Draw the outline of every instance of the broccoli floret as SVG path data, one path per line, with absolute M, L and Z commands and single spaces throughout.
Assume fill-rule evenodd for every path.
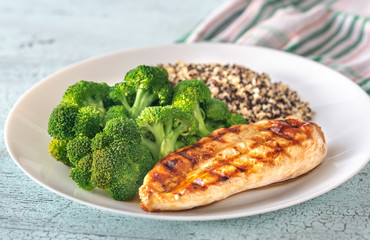
M 128 200 L 132 198 L 136 195 L 146 173 L 153 167 L 155 163 L 148 149 L 141 144 L 141 138 L 138 126 L 133 119 L 115 118 L 107 122 L 107 123 L 102 133 L 97 134 L 92 141 L 92 147 L 93 151 L 92 155 L 91 176 L 91 181 L 94 186 L 108 190 L 113 199 L 118 200 Z
M 227 122 L 226 124 L 227 119 L 229 119 L 231 114 L 226 104 L 222 101 L 217 99 L 212 98 L 208 100 L 204 106 L 205 114 L 206 114 L 206 118 L 205 122 L 207 127 L 213 131 L 214 130 L 219 128 L 223 128 L 227 126 Z
M 230 127 L 234 125 L 244 124 L 248 124 L 248 122 L 242 115 L 234 113 L 233 112 L 227 120 L 227 127 Z
M 122 104 L 125 108 L 127 111 L 129 116 L 131 116 L 132 109 L 131 109 L 133 104 L 135 100 L 135 95 L 136 91 L 135 88 L 131 87 L 125 82 L 119 82 L 121 83 L 117 83 L 111 88 L 110 93 L 110 95 L 111 99 L 117 103 Z
M 68 142 L 66 147 L 67 151 L 67 156 L 72 164 L 75 166 L 77 166 L 81 158 L 91 153 L 91 139 L 86 136 L 78 136 Z
M 78 184 L 78 186 L 86 190 L 91 190 L 95 187 L 91 181 L 91 169 L 92 161 L 91 152 L 92 154 L 91 145 L 91 139 L 86 136 L 78 136 L 68 142 L 67 147 L 67 155 L 71 162 L 75 167 L 71 169 L 70 173 L 70 177 Z
M 54 108 L 50 116 L 48 124 L 48 132 L 50 136 L 64 141 L 65 145 L 77 136 L 86 136 L 90 138 L 94 137 L 96 133 L 101 131 L 104 120 L 103 116 L 105 111 L 104 104 L 110 105 L 112 102 L 109 97 L 109 87 L 104 83 L 96 83 L 84 81 L 81 81 L 69 87 L 63 96 L 62 101 L 56 108 Z M 71 166 L 66 159 L 64 161 L 67 165 Z M 52 157 L 56 156 L 53 152 Z
M 95 109 L 96 108 L 92 106 L 88 106 L 86 107 L 82 107 L 80 108 L 76 117 L 75 124 L 73 128 L 74 131 L 76 136 L 79 135 L 86 136 L 90 138 L 93 138 L 96 134 L 102 130 L 102 126 L 104 119 L 101 113 Z
M 48 128 L 48 132 L 52 137 L 62 139 L 69 140 L 73 138 L 77 135 L 82 135 L 87 136 L 91 138 L 95 136 L 95 134 L 101 131 L 103 121 L 103 117 L 101 113 L 91 106 L 84 107 L 78 108 L 78 106 L 74 105 L 59 104 L 52 112 L 49 119 Z
M 143 110 L 137 119 L 137 123 L 142 131 L 142 143 L 150 149 L 155 160 L 158 161 L 168 154 L 176 150 L 179 145 L 176 145 L 180 136 L 192 135 L 196 133 L 198 129 L 198 124 L 196 119 L 189 113 L 180 109 L 181 108 L 169 105 L 167 106 L 162 106 L 148 107 Z
M 91 181 L 91 168 L 93 159 L 91 154 L 87 154 L 79 160 L 77 165 L 75 166 L 77 167 L 72 168 L 70 172 L 70 176 L 78 185 L 80 187 L 88 191 L 94 190 L 95 186 Z
M 115 118 L 107 122 L 106 126 L 104 127 L 103 134 L 104 134 L 112 140 L 118 140 L 126 144 L 139 144 L 141 140 L 141 136 L 137 125 L 135 121 L 131 119 Z
M 113 100 L 122 104 L 128 111 L 129 117 L 135 119 L 145 107 L 151 106 L 157 102 L 160 105 L 168 105 L 171 101 L 173 90 L 166 71 L 159 67 L 141 65 L 136 68 L 129 71 L 124 78 L 125 82 L 118 83 L 110 89 L 110 96 Z
M 117 179 L 115 178 L 112 179 L 112 183 L 110 185 L 108 189 L 112 198 L 116 200 L 122 201 L 129 200 L 133 198 L 137 195 L 138 189 L 140 185 L 136 179 L 130 179 L 132 178 L 125 176 L 127 175 L 121 175 L 121 177 Z M 121 174 L 126 174 L 126 172 L 122 172 Z M 117 175 L 119 174 L 117 171 Z
M 99 112 L 105 113 L 106 111 L 113 103 L 109 96 L 110 88 L 106 83 L 99 83 L 88 81 L 83 80 L 74 84 L 67 89 L 62 98 L 62 103 L 69 105 L 76 105 L 79 107 L 92 106 L 96 108 Z
M 63 163 L 68 166 L 73 166 L 73 165 L 70 161 L 67 155 L 67 145 L 68 141 L 63 139 L 57 139 L 55 138 L 50 141 L 48 150 L 52 157 L 58 161 L 62 162 Z
M 148 106 L 156 100 L 158 100 L 160 105 L 165 105 L 170 103 L 171 101 L 173 91 L 171 82 L 168 79 L 168 74 L 166 70 L 162 68 L 158 67 L 148 66 L 142 65 L 135 68 L 126 73 L 125 80 L 129 86 L 137 91 L 137 96 L 140 96 L 140 98 L 136 97 L 134 102 L 133 107 L 137 106 L 140 108 L 144 108 L 141 106 Z M 145 103 L 141 103 L 144 101 Z
M 201 136 L 200 138 L 198 135 L 189 135 L 185 136 L 182 136 L 180 137 L 180 141 L 184 143 L 184 146 L 188 146 L 193 144 L 200 140 Z
M 111 137 L 106 134 L 102 132 L 101 132 L 97 134 L 96 135 L 92 140 L 91 143 L 91 147 L 92 151 L 98 150 L 103 148 L 109 146 L 113 140 Z
M 180 82 L 174 89 L 168 79 L 168 74 L 163 68 L 146 66 L 142 65 L 128 72 L 123 82 L 111 87 L 104 83 L 81 81 L 69 87 L 64 94 L 61 103 L 52 111 L 48 125 L 48 132 L 52 137 L 49 147 L 50 154 L 56 159 L 71 167 L 70 176 L 80 187 L 86 190 L 91 190 L 97 187 L 107 190 L 114 200 L 129 200 L 135 196 L 145 176 L 161 158 L 181 147 L 193 144 L 202 137 L 207 136 L 216 128 L 222 126 L 228 126 L 247 122 L 239 115 L 229 113 L 227 106 L 223 102 L 211 98 L 211 92 L 202 80 L 193 80 Z
M 121 117 L 127 119 L 129 114 L 126 108 L 122 105 L 118 105 L 110 108 L 109 109 L 106 114 L 105 117 L 105 123 L 114 118 Z
M 65 140 L 73 138 L 75 135 L 74 128 L 75 122 L 78 112 L 78 107 L 74 105 L 70 105 L 60 104 L 55 108 L 54 108 L 49 118 L 48 127 L 48 132 L 51 137 L 61 139 L 65 139 Z
M 205 121 L 206 116 L 203 109 L 202 109 L 201 105 L 206 103 L 207 101 L 211 99 L 211 93 L 209 89 L 205 83 L 200 80 L 195 79 L 189 80 L 179 82 L 174 88 L 173 105 L 192 114 L 197 119 L 199 124 L 199 128 L 197 134 L 202 137 L 208 136 L 212 131 L 212 129 L 210 129 L 206 126 Z
M 231 113 L 230 112 L 227 105 L 222 101 L 218 99 L 212 98 L 208 100 L 204 106 L 204 110 L 208 119 L 211 119 L 215 121 L 225 121 L 229 118 Z
M 91 106 L 78 108 L 76 105 L 59 104 L 53 111 L 49 119 L 48 132 L 53 138 L 49 145 L 49 153 L 56 159 L 64 163 L 68 166 L 76 166 L 80 158 L 84 157 L 80 154 L 76 154 L 79 152 L 88 150 L 90 143 L 86 143 L 99 132 L 101 131 L 103 118 L 101 113 Z

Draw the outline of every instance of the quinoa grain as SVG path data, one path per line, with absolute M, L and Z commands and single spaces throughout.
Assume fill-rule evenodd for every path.
M 223 65 L 215 63 L 204 64 L 194 63 L 185 63 L 180 60 L 172 64 L 160 64 L 160 66 L 167 70 L 170 80 L 174 85 L 183 80 L 199 79 L 204 81 L 210 89 L 213 97 L 224 101 L 228 106 L 231 112 L 238 113 L 244 116 L 250 122 L 254 122 L 265 119 L 283 118 L 290 115 L 298 117 L 305 121 L 311 120 L 313 113 L 306 102 L 301 101 L 296 91 L 292 90 L 286 85 L 279 82 L 275 83 L 271 82 L 268 74 L 259 74 L 243 66 L 234 64 L 229 64 Z

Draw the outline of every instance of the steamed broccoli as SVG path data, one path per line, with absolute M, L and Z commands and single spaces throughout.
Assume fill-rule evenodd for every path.
M 93 138 L 96 134 L 102 130 L 102 127 L 104 119 L 102 115 L 99 111 L 97 111 L 95 107 L 91 106 L 87 106 L 85 107 L 81 107 L 78 111 L 73 129 L 76 135 L 86 136 L 90 138 Z
M 69 166 L 75 165 L 69 161 L 67 146 L 68 142 L 78 136 L 86 136 L 90 138 L 94 137 L 96 133 L 101 132 L 104 122 L 104 114 L 109 106 L 113 103 L 109 96 L 109 91 L 110 87 L 104 83 L 97 83 L 85 81 L 80 81 L 68 88 L 64 94 L 61 102 L 58 106 L 54 108 L 49 118 L 48 127 L 48 133 L 54 140 L 51 141 L 49 145 L 49 151 L 53 157 Z M 62 152 L 61 143 L 63 143 L 63 150 Z M 63 157 L 60 155 L 63 151 Z
M 154 104 L 165 105 L 169 104 L 171 101 L 173 88 L 168 78 L 167 72 L 163 68 L 150 66 L 141 65 L 136 68 L 129 71 L 124 78 L 125 82 L 118 83 L 114 86 L 112 88 L 110 92 L 110 97 L 115 101 L 123 105 L 128 111 L 129 117 L 135 119 L 144 108 Z
M 177 145 L 177 149 L 182 147 L 191 145 L 195 143 L 201 139 L 202 138 L 197 135 L 187 135 L 185 136 L 180 136 L 179 141 L 184 144 L 181 144 Z
M 227 120 L 227 127 L 230 127 L 234 125 L 245 124 L 249 123 L 248 122 L 242 115 L 234 113 L 233 112 Z
M 76 167 L 81 158 L 91 153 L 91 139 L 86 136 L 78 136 L 73 139 L 69 141 L 68 142 L 66 147 L 67 151 L 67 156 L 70 162 Z
M 198 124 L 196 119 L 191 114 L 176 107 L 170 105 L 166 106 L 162 106 L 148 107 L 143 110 L 137 119 L 137 123 L 141 129 L 143 138 L 142 139 L 142 143 L 150 149 L 155 160 L 159 160 L 168 154 L 176 150 L 180 146 L 184 146 L 185 143 L 179 143 L 179 137 L 182 136 L 192 135 L 196 133 L 198 129 Z
M 52 157 L 68 166 L 73 166 L 69 159 L 67 155 L 67 147 L 68 141 L 74 137 L 75 133 L 73 129 L 75 124 L 75 122 L 78 112 L 78 107 L 60 104 L 54 108 L 49 118 L 48 127 L 48 132 L 52 139 L 49 144 L 48 150 Z
M 114 118 L 120 117 L 124 118 L 128 118 L 128 116 L 129 114 L 127 109 L 122 105 L 115 105 L 117 106 L 113 106 L 106 112 L 104 121 L 105 123 Z
M 90 172 L 92 162 L 91 153 L 92 155 L 91 144 L 91 140 L 88 136 L 79 135 L 73 139 L 68 142 L 67 147 L 67 155 L 70 162 L 74 165 L 70 172 L 70 176 L 78 185 L 80 187 L 86 190 L 91 190 L 95 187 L 91 181 L 91 170 Z
M 242 124 L 246 124 L 248 123 L 246 119 L 241 115 L 236 113 L 231 113 L 228 109 L 227 105 L 222 101 L 217 99 L 212 98 L 208 101 L 207 101 L 204 107 L 205 112 L 206 116 L 206 122 L 207 126 L 208 126 L 214 130 L 219 128 L 230 127 L 234 125 Z
M 62 139 L 69 140 L 73 138 L 77 135 L 84 135 L 90 137 L 94 137 L 96 133 L 100 132 L 102 127 L 103 121 L 103 116 L 94 107 L 90 106 L 78 108 L 76 105 L 59 104 L 52 112 L 49 119 L 48 126 L 48 132 L 52 137 Z
M 104 83 L 81 81 L 69 87 L 62 97 L 62 101 L 51 113 L 48 125 L 48 132 L 52 138 L 49 147 L 50 154 L 56 159 L 71 167 L 70 176 L 81 188 L 90 191 L 96 187 L 107 190 L 114 200 L 129 200 L 135 196 L 145 176 L 160 159 L 179 148 L 193 144 L 201 138 L 207 136 L 215 129 L 221 127 L 226 127 L 247 122 L 240 114 L 231 114 L 226 105 L 222 101 L 211 98 L 211 93 L 206 84 L 200 80 L 193 80 L 183 81 L 176 85 L 174 89 L 169 81 L 167 71 L 161 68 L 142 65 L 128 72 L 123 82 L 111 87 Z
M 217 99 L 211 98 L 205 103 L 204 108 L 206 119 L 205 121 L 208 128 L 209 129 L 214 130 L 220 128 L 226 127 L 227 125 L 226 121 L 230 118 L 231 114 L 229 110 L 227 105 L 222 101 Z
M 141 138 L 138 126 L 133 119 L 115 118 L 108 121 L 102 133 L 97 134 L 92 141 L 92 149 L 91 182 L 93 186 L 108 190 L 113 199 L 118 200 L 128 200 L 134 197 L 137 193 L 138 189 L 142 182 L 143 178 L 148 171 L 153 167 L 155 163 L 148 149 L 141 144 Z
M 75 122 L 78 112 L 78 107 L 74 105 L 70 105 L 60 104 L 58 106 L 54 108 L 49 118 L 48 127 L 48 132 L 51 137 L 61 139 L 65 139 L 65 140 L 73 138 L 75 135 L 74 128 Z
M 198 121 L 199 127 L 197 134 L 202 137 L 208 136 L 213 130 L 206 126 L 205 121 L 205 115 L 204 111 L 201 106 L 201 105 L 206 103 L 211 97 L 211 93 L 209 89 L 205 83 L 200 80 L 194 79 L 192 80 L 188 80 L 179 82 L 174 88 L 173 105 L 192 114 Z
M 77 165 L 73 168 L 71 169 L 70 173 L 70 177 L 77 183 L 79 187 L 88 191 L 89 191 L 93 190 L 96 186 L 91 182 L 91 172 L 92 160 L 92 156 L 91 154 L 87 154 L 79 160 Z
M 213 130 L 238 124 L 246 124 L 247 122 L 241 115 L 230 112 L 226 104 L 220 100 L 211 98 L 211 93 L 206 84 L 200 80 L 193 79 L 179 82 L 174 88 L 173 105 L 176 106 L 193 114 L 199 123 L 199 128 L 197 135 L 201 137 L 207 137 Z M 195 141 L 194 138 L 190 143 Z
M 68 105 L 76 105 L 80 108 L 81 107 L 92 106 L 96 108 L 99 112 L 105 113 L 106 111 L 113 103 L 109 96 L 110 88 L 106 83 L 99 83 L 87 81 L 82 80 L 74 84 L 67 89 L 62 98 L 62 103 Z
M 214 98 L 211 98 L 205 103 L 204 108 L 205 113 L 207 118 L 216 121 L 225 121 L 229 118 L 230 112 L 227 105 L 222 101 Z
M 81 155 L 77 157 L 75 152 L 79 151 L 87 149 L 82 147 L 75 143 L 80 143 L 80 139 L 88 139 L 93 137 L 102 130 L 103 117 L 101 113 L 95 109 L 95 107 L 90 106 L 78 108 L 78 106 L 74 105 L 59 104 L 52 112 L 48 124 L 48 132 L 53 138 L 50 143 L 48 149 L 51 156 L 69 166 L 76 166 Z
M 63 163 L 68 166 L 73 166 L 73 165 L 70 161 L 67 155 L 67 145 L 68 141 L 63 139 L 60 139 L 54 138 L 50 141 L 49 146 L 49 148 L 48 149 L 51 156 L 58 161 L 62 162 Z

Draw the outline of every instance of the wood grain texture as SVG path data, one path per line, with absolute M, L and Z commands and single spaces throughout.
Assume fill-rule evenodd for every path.
M 33 85 L 48 75 L 68 65 L 90 57 L 130 48 L 172 43 L 183 35 L 203 17 L 220 4 L 224 0 L 205 0 L 201 1 L 193 0 L 179 2 L 170 0 L 116 1 L 91 0 L 86 1 L 1 0 L 0 5 L 0 162 L 0 239 L 370 239 L 370 164 L 346 183 L 324 195 L 296 206 L 270 213 L 237 219 L 205 222 L 173 222 L 143 219 L 119 215 L 95 209 L 70 201 L 51 192 L 34 182 L 17 167 L 8 154 L 3 140 L 5 119 L 11 107 L 20 96 Z

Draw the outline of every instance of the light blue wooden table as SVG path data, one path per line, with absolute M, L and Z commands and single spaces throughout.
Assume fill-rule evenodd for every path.
M 91 208 L 66 199 L 47 190 L 30 179 L 15 165 L 6 150 L 3 138 L 3 128 L 6 117 L 13 104 L 26 90 L 45 77 L 66 66 L 84 59 L 112 52 L 131 48 L 172 43 L 185 33 L 213 9 L 220 4 L 222 0 L 198 0 L 178 1 L 164 0 L 114 1 L 92 0 L 80 1 L 66 0 L 62 1 L 50 0 L 0 0 L 0 108 L 0 195 L 0 239 L 370 239 L 370 164 L 346 183 L 324 195 L 304 203 L 285 209 L 260 215 L 237 219 L 205 222 L 158 221 L 124 216 Z

